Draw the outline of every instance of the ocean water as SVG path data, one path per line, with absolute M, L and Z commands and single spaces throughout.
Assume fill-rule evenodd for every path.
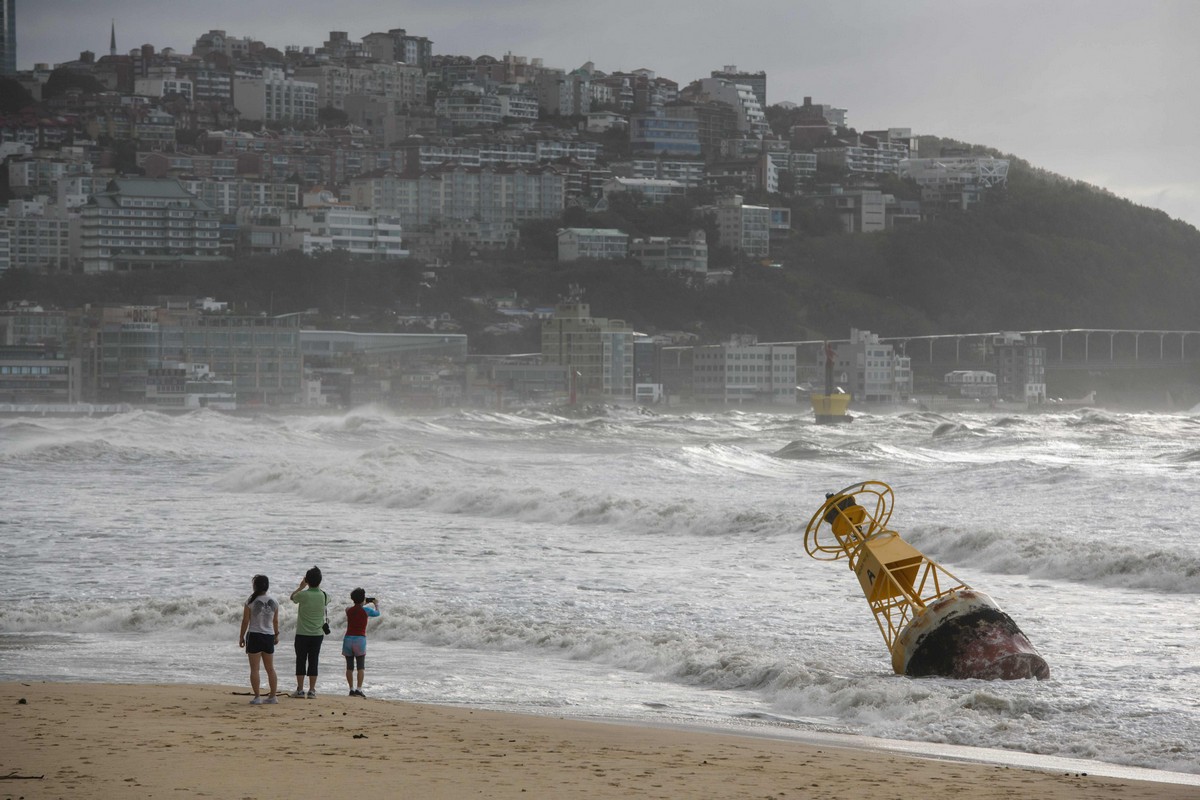
M 320 692 L 345 694 L 338 628 L 352 587 L 378 596 L 384 615 L 370 627 L 366 690 L 372 697 L 587 718 L 892 740 L 899 745 L 955 745 L 1200 775 L 1200 416 L 1079 411 L 1047 414 L 865 414 L 848 426 L 815 426 L 810 415 L 738 412 L 660 414 L 610 407 L 586 416 L 461 411 L 409 417 L 367 407 L 342 415 L 123 414 L 104 418 L 9 418 L 0 420 L 0 679 L 246 684 L 248 669 L 236 635 L 252 575 L 266 572 L 283 607 L 278 667 L 281 688 L 292 687 L 294 607 L 285 600 L 310 565 L 322 566 L 336 626 L 323 651 Z M 864 480 L 883 480 L 896 490 L 891 528 L 1009 612 L 1052 667 L 1050 681 L 989 682 L 897 677 L 856 579 L 843 562 L 817 562 L 803 552 L 803 529 L 828 492 Z

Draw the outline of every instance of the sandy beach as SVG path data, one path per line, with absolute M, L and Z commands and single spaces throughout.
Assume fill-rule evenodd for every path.
M 1157 800 L 1200 797 L 1200 787 L 936 759 L 748 736 L 590 722 L 354 698 L 326 693 L 311 701 L 280 697 L 277 705 L 251 706 L 246 688 L 196 685 L 132 685 L 13 682 L 0 684 L 0 703 L 6 709 L 0 753 L 0 798 L 286 798 L 347 795 L 357 798 L 763 798 L 900 798 L 1007 798 Z

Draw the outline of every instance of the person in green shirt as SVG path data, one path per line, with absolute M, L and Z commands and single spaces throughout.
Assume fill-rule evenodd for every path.
M 297 624 L 294 647 L 296 655 L 296 690 L 291 697 L 312 699 L 316 697 L 315 683 L 318 673 L 318 661 L 327 623 L 326 608 L 328 596 L 320 587 L 322 576 L 320 569 L 315 566 L 306 572 L 305 577 L 290 597 L 291 601 L 298 605 Z M 304 692 L 304 680 L 307 675 L 308 691 Z

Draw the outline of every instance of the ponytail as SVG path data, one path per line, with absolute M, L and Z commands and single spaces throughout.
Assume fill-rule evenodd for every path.
M 265 575 L 254 575 L 253 582 L 253 587 L 254 591 L 247 601 L 247 606 L 251 603 L 258 597 L 266 593 L 269 588 L 269 578 Z

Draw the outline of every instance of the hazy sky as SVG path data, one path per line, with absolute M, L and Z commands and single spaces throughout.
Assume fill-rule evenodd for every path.
M 189 53 L 197 36 L 213 28 L 261 40 L 273 47 L 319 45 L 336 29 L 354 37 L 398 27 L 433 40 L 435 54 L 541 57 L 546 65 L 572 69 L 589 60 L 604 72 L 648 68 L 683 85 L 727 64 L 768 74 L 768 103 L 805 98 L 847 109 L 848 124 L 859 130 L 895 127 L 987 145 L 1068 177 L 1086 181 L 1200 227 L 1200 156 L 1191 138 L 1200 128 L 1200 0 L 746 0 L 730 3 L 641 0 L 440 0 L 409 4 L 366 0 L 16 0 L 18 67 L 74 60 L 83 49 L 107 55 L 111 22 L 115 20 L 119 53 L 148 43 Z

